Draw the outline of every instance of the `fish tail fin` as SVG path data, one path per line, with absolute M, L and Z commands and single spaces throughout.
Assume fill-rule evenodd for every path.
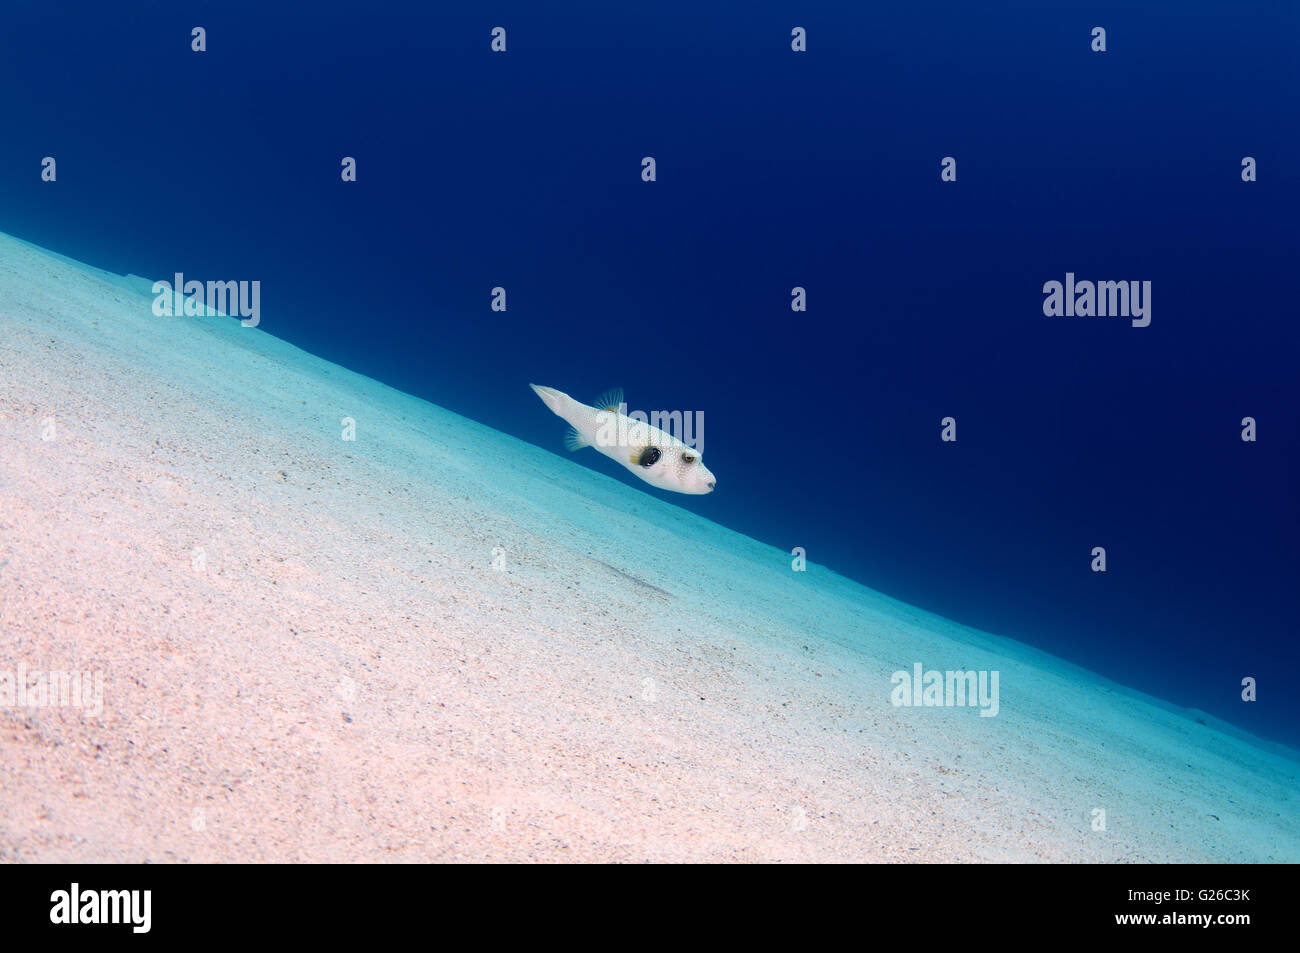
M 553 413 L 563 416 L 562 412 L 565 402 L 569 400 L 568 395 L 553 388 L 534 384 L 529 385 Z
M 569 427 L 565 435 L 564 442 L 565 448 L 572 452 L 579 450 L 590 445 L 575 427 Z
M 573 419 L 576 403 L 567 395 L 553 388 L 534 384 L 529 384 L 532 388 L 551 411 L 567 421 Z M 564 446 L 571 451 L 575 451 L 590 445 L 576 427 L 570 426 L 567 431 L 564 438 Z M 590 414 L 590 408 L 585 408 L 586 412 Z

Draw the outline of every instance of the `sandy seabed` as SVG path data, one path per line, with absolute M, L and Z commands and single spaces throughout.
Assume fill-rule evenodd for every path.
M 1300 861 L 1297 755 L 1194 712 L 1180 711 L 1010 640 L 978 632 L 890 599 L 815 565 L 793 573 L 789 554 L 725 529 L 612 478 L 316 358 L 232 318 L 155 318 L 147 280 L 109 275 L 0 234 L 0 678 L 83 671 L 102 680 L 102 706 L 0 701 L 0 861 Z M 924 667 L 1000 672 L 999 714 L 985 719 L 973 708 L 899 708 L 889 704 L 892 672 Z M 355 441 L 342 440 L 343 417 L 355 420 Z

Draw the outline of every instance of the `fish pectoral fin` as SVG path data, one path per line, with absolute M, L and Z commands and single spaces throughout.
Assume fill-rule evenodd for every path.
M 613 387 L 601 394 L 592 405 L 598 409 L 614 412 L 619 412 L 621 406 L 624 402 L 624 393 L 622 387 Z
M 576 451 L 590 445 L 583 437 L 576 428 L 570 427 L 566 432 L 564 439 L 564 446 L 570 451 Z
M 651 445 L 634 449 L 629 459 L 630 464 L 638 465 L 648 469 L 658 462 L 662 454 L 658 447 Z

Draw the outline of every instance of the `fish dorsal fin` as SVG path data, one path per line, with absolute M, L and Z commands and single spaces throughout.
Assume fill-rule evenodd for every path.
M 600 410 L 612 411 L 618 413 L 620 407 L 624 402 L 624 393 L 622 387 L 613 387 L 601 394 L 592 405 Z
M 570 426 L 565 435 L 564 442 L 566 449 L 572 452 L 583 448 L 589 445 L 576 428 Z

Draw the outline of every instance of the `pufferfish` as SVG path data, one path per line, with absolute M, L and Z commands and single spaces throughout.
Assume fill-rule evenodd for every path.
M 716 478 L 703 463 L 699 452 L 661 429 L 622 414 L 623 396 L 621 389 L 612 390 L 599 399 L 596 406 L 586 405 L 553 388 L 532 384 L 532 388 L 551 411 L 571 425 L 564 440 L 570 452 L 589 446 L 619 463 L 644 481 L 660 489 L 687 494 L 706 494 L 715 490 Z

